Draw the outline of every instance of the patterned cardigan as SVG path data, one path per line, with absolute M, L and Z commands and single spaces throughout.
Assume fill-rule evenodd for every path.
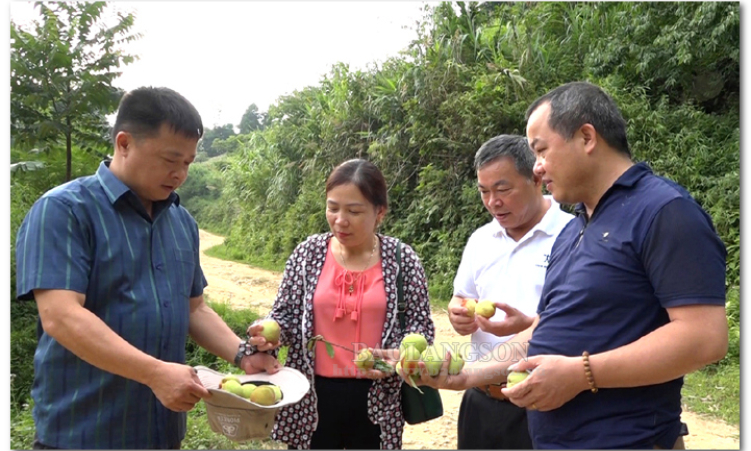
M 301 449 L 309 449 L 312 436 L 318 425 L 317 398 L 314 382 L 314 356 L 305 346 L 313 334 L 313 309 L 312 300 L 324 263 L 332 233 L 312 235 L 297 246 L 288 260 L 275 302 L 269 316 L 281 325 L 281 344 L 289 346 L 285 365 L 300 371 L 311 381 L 311 389 L 299 403 L 281 408 L 277 415 L 271 438 Z M 418 256 L 408 244 L 402 244 L 402 264 L 407 331 L 401 329 L 398 319 L 396 243 L 397 239 L 379 234 L 383 276 L 387 300 L 387 315 L 381 341 L 382 348 L 395 349 L 407 333 L 419 333 L 425 336 L 429 343 L 433 342 L 435 332 L 430 310 L 425 273 Z M 381 449 L 401 449 L 403 428 L 405 423 L 401 408 L 400 379 L 397 375 L 374 381 L 369 391 L 367 407 L 370 420 L 381 427 Z

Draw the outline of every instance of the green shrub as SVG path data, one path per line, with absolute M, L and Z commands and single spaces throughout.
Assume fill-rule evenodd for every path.
M 727 291 L 726 309 L 728 318 L 729 336 L 729 341 L 728 352 L 726 356 L 721 362 L 721 364 L 728 365 L 733 364 L 738 365 L 740 361 L 740 291 L 739 287 L 733 287 Z
M 17 450 L 25 450 L 32 449 L 35 431 L 35 427 L 32 414 L 32 409 L 33 403 L 30 399 L 28 402 L 18 406 L 13 403 L 10 410 L 10 421 L 11 425 L 10 432 L 10 449 Z M 12 377 L 11 382 L 11 388 L 14 382 Z
M 11 304 L 11 338 L 10 342 L 11 350 L 10 370 L 13 381 L 11 388 L 11 402 L 14 407 L 20 407 L 28 401 L 34 376 L 33 358 L 37 344 L 37 322 L 38 314 L 35 302 L 31 301 L 16 301 Z
M 228 303 L 208 301 L 208 305 L 217 313 L 238 336 L 243 337 L 247 336 L 247 329 L 250 324 L 258 318 L 258 314 L 249 309 L 233 309 Z M 193 366 L 202 365 L 221 372 L 232 372 L 237 370 L 233 365 L 201 348 L 190 337 L 186 345 L 186 364 Z

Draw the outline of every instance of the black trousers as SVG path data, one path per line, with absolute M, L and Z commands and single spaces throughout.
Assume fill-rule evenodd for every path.
M 318 399 L 317 403 L 319 420 L 317 429 L 313 434 L 310 449 L 380 449 L 380 426 L 371 422 L 367 414 L 367 403 L 368 391 L 372 384 L 372 380 L 366 379 L 342 378 L 328 378 L 320 376 L 315 376 L 315 387 Z M 292 446 L 287 449 L 297 449 Z
M 38 440 L 38 436 L 35 432 L 32 448 L 32 449 L 37 450 L 56 450 L 61 448 L 57 448 L 45 445 Z M 179 443 L 175 445 L 167 449 L 181 449 L 181 443 Z
M 501 401 L 490 397 L 475 389 L 469 389 L 464 394 L 460 408 L 458 422 L 458 438 L 457 443 L 458 449 L 532 449 L 533 445 L 529 433 L 526 414 L 526 409 L 521 408 L 508 401 Z

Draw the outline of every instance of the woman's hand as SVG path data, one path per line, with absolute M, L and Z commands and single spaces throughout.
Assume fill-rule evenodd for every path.
M 248 327 L 247 332 L 249 338 L 248 342 L 253 345 L 256 346 L 259 352 L 264 352 L 278 348 L 280 346 L 280 342 L 271 343 L 267 341 L 262 334 L 264 327 L 261 323 L 261 320 L 257 320 L 252 324 Z
M 365 369 L 358 367 L 358 371 L 357 378 L 362 378 L 375 380 L 390 377 L 396 373 L 394 369 L 398 360 L 399 351 L 396 349 L 363 348 L 369 350 L 373 356 L 375 363 L 373 369 Z

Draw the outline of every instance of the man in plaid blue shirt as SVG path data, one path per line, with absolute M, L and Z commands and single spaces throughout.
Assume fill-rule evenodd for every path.
M 123 96 L 113 131 L 114 153 L 111 163 L 103 162 L 95 175 L 83 177 L 48 191 L 33 205 L 17 234 L 17 290 L 20 299 L 36 299 L 42 330 L 34 358 L 35 378 L 32 389 L 36 435 L 35 448 L 179 448 L 186 431 L 186 413 L 202 398 L 210 396 L 191 367 L 185 364 L 185 345 L 188 334 L 203 348 L 241 367 L 245 372 L 278 371 L 278 362 L 262 353 L 244 358 L 238 352 L 245 344 L 204 301 L 202 293 L 207 283 L 200 267 L 198 228 L 194 219 L 180 204 L 176 190 L 186 179 L 204 128 L 198 111 L 183 96 L 167 88 L 139 88 Z

